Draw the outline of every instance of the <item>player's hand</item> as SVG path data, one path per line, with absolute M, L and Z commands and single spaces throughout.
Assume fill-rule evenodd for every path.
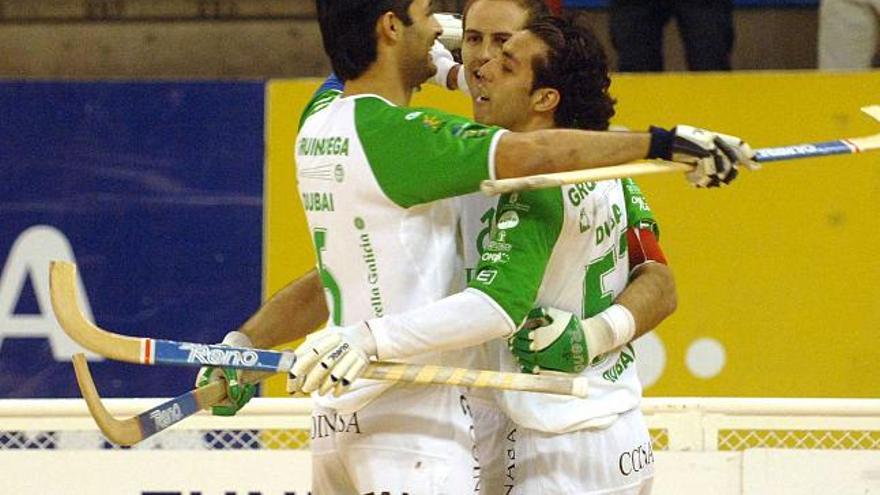
M 322 395 L 332 390 L 335 396 L 341 395 L 365 370 L 371 357 L 376 355 L 376 344 L 368 327 L 363 323 L 350 327 L 331 327 L 313 334 L 295 350 L 296 362 L 289 372 L 286 391 L 291 394 L 302 393 L 309 394 L 316 391 Z
M 549 370 L 573 373 L 579 373 L 590 364 L 590 354 L 585 333 L 590 324 L 597 324 L 590 319 L 582 321 L 574 314 L 553 308 L 535 308 L 530 312 L 526 321 L 509 339 L 509 347 L 525 373 L 537 373 L 541 370 Z
M 469 93 L 465 76 L 465 72 L 462 65 L 456 62 L 451 52 L 438 41 L 436 39 L 430 51 L 431 58 L 437 69 L 436 73 L 430 80 L 432 83 L 447 89 L 453 90 L 458 89 L 465 93 Z
M 461 48 L 463 32 L 463 25 L 461 15 L 456 13 L 435 13 L 434 16 L 440 25 L 443 31 L 439 38 L 439 40 L 448 51 L 456 50 Z
M 452 54 L 439 40 L 435 40 L 430 52 L 431 59 L 438 70 L 430 80 L 430 82 L 447 89 L 451 89 L 449 83 L 449 74 L 452 69 L 459 65 L 454 59 Z
M 256 385 L 241 382 L 241 370 L 229 368 L 207 367 L 201 367 L 197 375 L 195 383 L 197 387 L 202 387 L 219 380 L 224 380 L 227 385 L 227 398 L 219 404 L 212 407 L 212 414 L 222 416 L 233 416 L 256 394 Z M 253 347 L 250 339 L 244 333 L 233 331 L 227 334 L 221 343 L 223 345 L 238 347 Z
M 740 138 L 739 137 L 715 132 L 714 134 L 734 150 L 739 158 L 737 164 L 747 166 L 745 167 L 752 171 L 757 170 L 761 168 L 761 164 L 755 160 L 755 154 L 750 145 Z
M 654 127 L 651 128 L 652 138 L 650 158 L 660 158 L 695 165 L 694 169 L 686 174 L 687 180 L 697 187 L 718 187 L 729 183 L 737 177 L 739 164 L 752 169 L 757 168 L 757 164 L 753 161 L 754 154 L 749 145 L 739 138 L 685 125 L 678 125 L 670 131 Z

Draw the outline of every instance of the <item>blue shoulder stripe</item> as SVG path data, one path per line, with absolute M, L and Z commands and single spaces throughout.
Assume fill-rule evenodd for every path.
M 344 83 L 335 73 L 331 72 L 331 73 L 328 77 L 315 93 L 316 95 L 328 90 L 333 90 L 344 91 Z

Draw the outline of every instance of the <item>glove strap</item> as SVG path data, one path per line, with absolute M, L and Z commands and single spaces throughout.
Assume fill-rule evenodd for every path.
M 591 360 L 600 355 L 622 346 L 631 341 L 635 333 L 636 325 L 632 313 L 625 307 L 619 304 L 614 304 L 592 318 L 596 323 L 600 322 L 605 324 L 587 324 L 585 319 L 585 335 Z
M 651 126 L 649 130 L 651 135 L 651 140 L 648 153 L 647 158 L 652 159 L 672 160 L 672 156 L 675 137 L 674 131 L 670 131 L 656 126 Z
M 339 331 L 344 337 L 356 347 L 362 350 L 369 357 L 377 355 L 377 345 L 368 322 L 365 321 L 349 327 L 341 327 Z
M 622 346 L 628 343 L 633 339 L 636 328 L 634 317 L 630 311 L 625 306 L 618 304 L 614 304 L 608 308 L 599 315 L 608 321 L 614 333 L 613 345 L 612 349 Z

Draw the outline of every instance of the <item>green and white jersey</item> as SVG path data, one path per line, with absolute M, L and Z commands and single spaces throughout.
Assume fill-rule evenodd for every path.
M 435 110 L 398 107 L 375 95 L 344 97 L 336 89 L 318 93 L 304 112 L 296 144 L 298 186 L 316 250 L 318 267 L 331 313 L 331 324 L 344 325 L 413 309 L 441 299 L 461 287 L 457 259 L 457 215 L 452 200 L 438 200 L 477 191 L 481 181 L 492 176 L 494 149 L 503 131 Z M 339 409 L 356 409 L 387 389 L 387 384 L 360 379 L 351 392 L 322 404 Z M 410 362 L 445 363 L 444 355 L 422 355 Z
M 482 255 L 492 238 L 490 234 L 494 221 L 498 198 L 480 193 L 476 193 L 456 198 L 459 215 L 463 269 L 461 273 L 465 286 L 469 283 L 474 276 Z M 501 349 L 506 349 L 506 342 L 502 339 L 496 339 L 480 345 L 461 350 L 459 365 L 465 368 L 495 370 L 499 369 L 499 362 L 498 358 Z M 471 388 L 468 394 L 470 398 L 477 398 L 488 401 L 495 401 L 494 392 L 487 388 Z M 512 320 L 518 325 L 520 320 Z
M 549 306 L 569 311 L 585 319 L 606 309 L 626 286 L 630 269 L 627 250 L 626 230 L 628 226 L 658 229 L 639 187 L 630 179 L 610 181 L 593 182 L 502 196 L 493 208 L 476 198 L 461 207 L 462 214 L 463 238 L 472 240 L 465 247 L 465 266 L 479 266 L 470 272 L 469 287 L 481 290 L 498 302 L 515 322 L 520 323 L 533 306 Z M 586 400 L 554 395 L 508 392 L 498 393 L 498 401 L 502 408 L 517 424 L 536 430 L 557 433 L 579 430 L 611 421 L 618 414 L 637 407 L 641 396 L 641 386 L 636 373 L 633 346 L 628 345 L 600 357 L 581 373 L 590 380 L 590 398 Z M 516 360 L 506 347 L 496 342 L 487 345 L 497 356 L 491 364 L 504 371 L 520 371 Z M 494 217 L 491 230 L 487 221 Z

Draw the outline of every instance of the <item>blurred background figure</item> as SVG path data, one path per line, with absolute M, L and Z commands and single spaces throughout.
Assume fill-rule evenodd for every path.
M 554 14 L 559 15 L 562 11 L 562 0 L 545 0 L 545 2 Z
M 878 55 L 878 41 L 880 41 L 880 0 L 823 0 L 820 7 L 819 20 L 818 53 L 818 68 L 825 70 L 854 69 L 866 69 L 872 66 L 877 67 L 880 62 Z
M 610 31 L 613 44 L 618 53 L 618 71 L 623 72 L 658 72 L 664 69 L 663 44 L 663 33 L 665 25 L 674 17 L 678 24 L 685 50 L 688 69 L 695 71 L 719 71 L 730 70 L 730 57 L 734 40 L 733 13 L 733 0 L 610 0 Z

